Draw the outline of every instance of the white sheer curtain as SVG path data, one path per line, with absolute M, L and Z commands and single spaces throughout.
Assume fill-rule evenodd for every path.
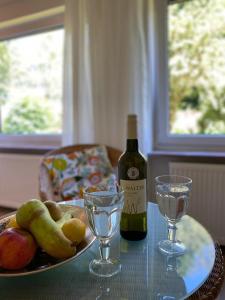
M 150 58 L 149 30 L 150 0 L 66 0 L 65 21 L 65 65 L 64 88 L 64 128 L 63 141 L 64 145 L 75 143 L 103 143 L 124 150 L 126 138 L 126 119 L 128 113 L 137 113 L 139 121 L 139 132 L 140 148 L 145 154 L 150 151 L 152 134 L 151 122 L 151 111 Z

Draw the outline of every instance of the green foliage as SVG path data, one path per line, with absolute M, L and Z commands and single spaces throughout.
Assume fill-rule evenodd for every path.
M 0 45 L 0 105 L 4 103 L 6 101 L 8 93 L 7 92 L 7 84 L 9 83 L 10 77 L 10 57 L 7 45 L 3 42 L 1 42 Z
M 29 36 L 2 42 L 0 42 L 0 132 L 10 134 L 61 133 L 61 109 L 62 87 L 61 73 L 62 69 L 62 59 L 63 55 L 62 51 L 63 29 Z M 52 106 L 54 109 L 54 116 L 51 110 Z
M 199 133 L 214 134 L 225 134 L 225 88 L 223 89 L 218 91 L 214 88 L 214 94 L 216 97 L 216 99 L 212 99 L 205 104 L 203 114 L 201 118 L 200 118 L 198 122 L 199 128 Z
M 47 104 L 43 105 L 46 102 L 42 99 L 39 99 L 30 97 L 26 97 L 19 101 L 18 101 L 10 111 L 4 123 L 3 128 L 3 132 L 7 134 L 27 134 L 53 132 L 54 127 L 57 127 L 56 121 L 54 120 L 54 116 L 51 109 Z
M 189 94 L 186 96 L 184 96 L 179 104 L 179 108 L 183 110 L 185 110 L 189 108 L 194 109 L 199 109 L 199 93 L 198 88 L 194 87 L 193 87 Z
M 200 112 L 194 133 L 204 134 L 225 133 L 224 99 L 225 83 L 225 61 L 224 57 L 225 41 L 225 23 L 223 15 L 225 10 L 225 0 L 192 0 L 181 4 L 177 4 L 169 6 L 169 55 L 170 59 L 169 63 L 170 75 L 170 119 L 172 128 L 176 118 L 176 113 L 180 110 L 191 109 L 195 112 Z

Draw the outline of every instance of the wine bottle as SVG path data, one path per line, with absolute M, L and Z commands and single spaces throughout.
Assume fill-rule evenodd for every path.
M 123 210 L 121 216 L 120 228 L 120 232 L 122 237 L 128 240 L 140 240 L 145 238 L 147 233 L 147 215 L 146 192 L 147 166 L 146 160 L 143 155 L 139 151 L 138 147 L 137 130 L 137 119 L 136 115 L 128 115 L 127 132 L 127 145 L 126 150 L 119 159 L 118 164 L 118 176 L 119 182 L 122 187 L 124 191 L 124 205 Z

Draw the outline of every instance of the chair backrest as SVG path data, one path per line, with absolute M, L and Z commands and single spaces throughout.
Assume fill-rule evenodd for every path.
M 53 192 L 52 185 L 48 170 L 43 161 L 49 156 L 53 156 L 59 154 L 64 154 L 71 153 L 77 151 L 81 151 L 89 149 L 97 146 L 101 146 L 98 144 L 77 144 L 79 145 L 74 145 L 62 147 L 55 149 L 50 151 L 45 154 L 42 161 L 41 161 L 39 173 L 39 194 L 40 198 L 42 201 L 51 200 L 55 200 L 55 197 Z M 122 153 L 123 152 L 119 150 L 109 146 L 105 146 L 107 150 L 108 157 L 114 170 L 116 170 L 118 161 L 119 158 Z

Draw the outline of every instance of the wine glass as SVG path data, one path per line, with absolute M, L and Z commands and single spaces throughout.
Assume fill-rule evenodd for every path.
M 177 231 L 176 223 L 179 222 L 182 217 L 186 212 L 188 205 L 191 190 L 192 186 L 192 181 L 189 177 L 174 175 L 163 175 L 155 178 L 156 190 L 156 197 L 160 212 L 168 222 L 168 239 L 166 240 L 160 241 L 158 245 L 161 252 L 168 255 L 181 255 L 185 253 L 186 249 L 184 244 L 180 241 L 176 240 L 176 229 Z
M 90 228 L 92 232 L 100 242 L 99 251 L 100 249 L 100 259 L 95 259 L 90 263 L 89 268 L 90 272 L 98 276 L 103 277 L 110 277 L 117 273 L 121 270 L 121 265 L 118 259 L 109 258 L 110 246 L 110 241 L 112 237 L 116 232 L 119 226 L 121 213 L 123 207 L 124 199 L 124 193 L 118 185 L 114 186 L 104 185 L 98 185 L 100 186 L 89 187 L 84 190 L 84 204 Z

